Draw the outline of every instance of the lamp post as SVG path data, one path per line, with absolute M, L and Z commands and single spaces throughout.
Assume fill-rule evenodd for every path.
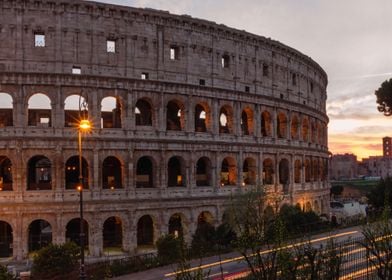
M 78 138 L 79 160 L 79 184 L 78 189 L 79 193 L 80 219 L 80 253 L 81 257 L 80 264 L 80 280 L 85 280 L 86 278 L 84 263 L 84 244 L 85 238 L 84 229 L 83 206 L 83 193 L 84 183 L 83 174 L 82 145 L 82 132 L 88 132 L 91 128 L 91 122 L 87 119 L 81 119 L 78 126 Z

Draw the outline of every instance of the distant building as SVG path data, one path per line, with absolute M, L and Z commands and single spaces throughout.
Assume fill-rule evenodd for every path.
M 331 181 L 332 180 L 337 180 L 352 179 L 357 177 L 357 169 L 358 165 L 356 156 L 357 155 L 345 153 L 347 154 L 342 154 L 332 155 L 330 159 L 330 172 L 329 172 Z
M 360 166 L 359 171 L 360 169 L 359 175 L 365 176 L 376 177 L 386 178 L 387 177 L 392 176 L 392 157 L 376 156 L 371 156 L 368 158 L 363 159 L 361 163 L 358 165 Z
M 390 137 L 384 137 L 383 140 L 383 156 L 388 158 L 392 158 L 392 138 Z

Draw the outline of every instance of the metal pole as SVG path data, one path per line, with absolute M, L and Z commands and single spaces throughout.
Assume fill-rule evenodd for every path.
M 83 191 L 84 185 L 82 169 L 83 165 L 82 164 L 82 133 L 79 127 L 78 133 L 78 137 L 79 159 L 79 179 L 80 187 L 79 191 L 80 203 L 80 253 L 81 257 L 80 264 L 80 280 L 85 280 L 86 278 L 84 263 L 84 229 L 83 208 Z

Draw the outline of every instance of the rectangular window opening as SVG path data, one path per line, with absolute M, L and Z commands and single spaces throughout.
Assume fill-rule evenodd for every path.
M 292 85 L 296 86 L 297 84 L 297 79 L 296 74 L 292 74 Z
M 81 73 L 81 68 L 79 67 L 75 67 L 75 65 L 72 69 L 72 74 L 80 75 Z
M 249 86 L 245 86 L 245 92 L 249 93 L 250 91 L 250 87 Z
M 179 58 L 179 48 L 176 46 L 171 46 L 170 49 L 170 60 L 178 60 Z
M 263 64 L 263 75 L 264 77 L 268 77 L 269 75 L 269 68 L 267 64 Z
M 205 86 L 205 80 L 204 79 L 200 79 L 199 81 L 199 85 L 204 86 Z
M 149 78 L 149 73 L 145 72 L 141 73 L 141 79 L 144 80 L 148 80 Z
M 35 40 L 35 47 L 45 47 L 45 35 L 42 33 L 36 33 L 34 34 Z
M 221 59 L 221 64 L 222 68 L 229 68 L 230 59 L 228 55 L 223 55 Z
M 310 92 L 313 93 L 314 87 L 313 82 L 310 82 Z
M 115 53 L 116 51 L 116 41 L 114 40 L 107 40 L 107 52 L 110 53 Z

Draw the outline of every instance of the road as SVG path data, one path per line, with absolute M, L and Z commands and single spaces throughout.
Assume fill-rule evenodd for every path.
M 231 273 L 246 270 L 247 266 L 242 256 L 235 252 L 223 255 L 220 261 L 218 256 L 206 258 L 200 263 L 199 259 L 191 261 L 191 271 L 193 271 L 202 268 L 204 272 L 208 272 L 211 279 L 217 279 L 223 275 L 227 275 Z M 176 265 L 166 266 L 148 270 L 115 278 L 117 280 L 160 280 L 165 279 L 169 280 L 175 278 Z M 331 233 L 326 233 L 313 236 L 305 242 L 309 242 L 314 246 L 320 246 L 322 243 L 324 247 L 330 238 L 334 238 L 335 241 L 340 242 L 351 238 L 352 239 L 358 238 L 362 236 L 360 227 L 353 227 Z M 350 259 L 356 259 L 349 255 L 345 255 L 345 262 L 348 263 Z M 300 241 L 294 245 L 298 245 L 304 241 Z M 268 253 L 269 250 L 266 250 L 261 253 Z M 360 250 L 354 253 L 361 254 Z M 351 277 L 346 279 L 352 279 Z

